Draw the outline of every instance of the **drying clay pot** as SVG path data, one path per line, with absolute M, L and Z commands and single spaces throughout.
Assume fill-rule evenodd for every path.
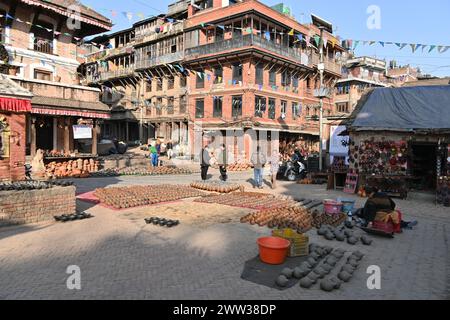
M 311 273 L 307 275 L 307 279 L 308 278 L 314 282 L 312 283 L 316 283 L 319 278 L 319 275 L 315 274 L 317 273 L 312 272 Z
M 373 242 L 373 240 L 366 237 L 367 236 L 363 236 L 362 235 L 361 240 L 364 245 L 370 246 Z
M 331 265 L 336 264 L 338 260 L 337 259 L 337 258 L 332 255 L 331 255 L 327 257 L 325 261 L 327 263 Z
M 281 275 L 283 275 L 287 278 L 289 279 L 292 278 L 294 272 L 295 271 L 289 268 L 286 268 L 282 270 Z
M 352 236 L 351 238 L 350 236 L 347 240 L 347 243 L 351 245 L 356 245 L 358 241 L 358 239 L 356 237 Z
M 364 254 L 359 251 L 355 251 L 357 252 L 354 252 L 351 254 L 359 259 L 357 260 L 361 260 L 364 256 Z
M 311 257 L 317 260 L 320 258 L 320 254 L 317 253 L 317 252 L 313 252 L 310 254 L 310 258 Z
M 320 287 L 323 291 L 330 292 L 334 290 L 335 286 L 335 284 L 328 279 L 321 281 Z
M 344 255 L 345 254 L 339 251 L 336 251 L 332 253 L 332 257 L 333 256 L 337 259 L 341 259 Z
M 333 250 L 333 248 L 329 246 L 325 246 L 324 249 L 327 253 L 328 254 L 330 254 Z
M 334 289 L 339 289 L 341 285 L 341 281 L 337 278 L 336 277 L 333 277 L 329 278 L 329 281 L 334 284 Z
M 322 278 L 327 274 L 328 274 L 326 270 L 325 270 L 321 267 L 319 267 L 314 270 L 312 271 L 320 277 L 318 278 Z
M 352 275 L 345 271 L 342 271 L 338 274 L 338 278 L 343 281 L 345 282 L 349 282 L 352 277 Z
M 341 242 L 345 241 L 346 237 L 343 233 L 337 233 L 339 234 L 335 234 L 336 238 L 336 240 Z
M 335 237 L 333 233 L 329 232 L 328 231 L 325 235 L 325 239 L 330 241 L 334 240 Z
M 276 283 L 277 285 L 281 287 L 286 287 L 289 281 L 284 275 L 281 275 L 277 278 Z
M 301 279 L 305 274 L 306 270 L 303 269 L 299 267 L 297 267 L 296 269 L 295 267 L 293 274 L 294 278 L 299 279 Z
M 309 252 L 311 252 L 316 250 L 320 247 L 318 245 L 314 244 L 310 244 L 309 247 Z
M 354 253 L 348 258 L 359 262 L 360 261 L 362 260 L 363 256 L 359 255 L 355 255 L 355 253 Z
M 317 230 L 317 234 L 321 236 L 324 236 L 327 232 L 328 230 L 326 228 L 322 227 L 321 228 Z
M 310 270 L 314 267 L 307 261 L 305 262 L 303 262 L 300 266 L 302 269 L 306 270 L 306 269 Z
M 348 221 L 346 221 L 344 225 L 346 225 L 344 226 L 350 229 L 353 229 L 354 226 L 352 222 Z
M 333 270 L 333 266 L 329 266 L 331 265 L 324 263 L 326 264 L 324 264 L 321 266 L 325 271 L 330 272 Z
M 356 269 L 352 266 L 348 264 L 347 264 L 343 266 L 341 270 L 342 271 L 344 271 L 350 274 L 353 274 L 355 270 Z
M 344 233 L 347 237 L 353 236 L 353 232 L 349 230 L 345 230 Z
M 315 267 L 317 264 L 316 258 L 315 260 L 313 257 L 309 257 L 307 261 L 311 266 L 311 267 Z
M 347 264 L 353 266 L 351 267 L 357 268 L 359 266 L 359 262 L 355 261 L 357 260 L 351 259 L 347 261 Z
M 300 280 L 300 285 L 303 289 L 304 288 L 308 289 L 312 287 L 314 283 L 310 278 L 306 277 Z

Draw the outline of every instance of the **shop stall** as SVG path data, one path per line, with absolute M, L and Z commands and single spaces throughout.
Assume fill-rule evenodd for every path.
M 349 159 L 350 169 L 359 175 L 359 187 L 373 186 L 395 197 L 406 198 L 410 190 L 419 191 L 436 191 L 443 179 L 438 178 L 443 175 L 442 165 L 448 157 L 441 151 L 450 143 L 450 121 L 448 117 L 450 105 L 450 86 L 431 86 L 429 87 L 385 88 L 375 89 L 366 93 L 360 101 L 350 119 L 346 124 L 350 137 Z

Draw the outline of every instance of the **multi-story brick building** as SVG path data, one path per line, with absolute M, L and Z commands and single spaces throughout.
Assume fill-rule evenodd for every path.
M 97 124 L 99 120 L 109 118 L 109 107 L 99 101 L 100 89 L 82 86 L 78 77 L 79 57 L 80 53 L 78 44 L 83 37 L 111 30 L 112 23 L 108 19 L 74 0 L 7 0 L 0 3 L 1 44 L 8 54 L 8 61 L 3 63 L 3 72 L 7 72 L 10 78 L 33 94 L 31 114 L 27 115 L 24 135 L 28 154 L 33 155 L 37 149 L 64 151 L 68 153 L 80 148 L 79 140 L 74 139 L 73 125 L 85 124 L 93 127 L 92 140 L 84 142 L 92 145 L 92 153 L 96 153 Z
M 318 75 L 319 55 L 319 44 L 324 46 L 325 86 L 332 87 L 341 76 L 341 67 L 338 61 L 343 50 L 337 38 L 327 30 L 321 42 L 319 28 L 312 24 L 305 25 L 298 23 L 281 5 L 273 8 L 255 0 L 231 1 L 214 0 L 193 2 L 184 0 L 169 5 L 168 14 L 139 22 L 131 28 L 109 36 L 105 39 L 93 39 L 97 45 L 108 48 L 92 54 L 84 67 L 87 83 L 101 86 L 111 105 L 117 110 L 117 117 L 113 114 L 113 119 L 122 120 L 111 124 L 114 129 L 103 131 L 129 141 L 137 137 L 144 142 L 149 138 L 159 137 L 187 144 L 192 148 L 196 135 L 212 131 L 233 131 L 235 135 L 245 136 L 249 130 L 276 143 L 281 139 L 304 139 L 308 146 L 318 148 L 319 128 L 317 119 L 319 103 L 314 91 L 321 86 Z M 234 152 L 249 156 L 252 141 L 249 135 L 243 148 Z M 324 101 L 325 115 L 332 114 L 333 102 L 331 98 Z M 127 125 L 124 135 L 120 122 L 126 118 L 132 125 Z M 270 132 L 277 132 L 272 140 Z

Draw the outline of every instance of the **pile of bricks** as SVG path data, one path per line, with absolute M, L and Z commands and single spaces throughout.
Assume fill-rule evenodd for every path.
M 76 210 L 76 201 L 75 192 L 76 188 L 72 185 L 67 187 L 54 187 L 50 189 L 38 190 L 8 191 L 0 191 L 0 227 L 4 226 L 24 224 L 35 223 L 53 220 L 53 216 L 59 216 L 65 214 L 73 214 Z

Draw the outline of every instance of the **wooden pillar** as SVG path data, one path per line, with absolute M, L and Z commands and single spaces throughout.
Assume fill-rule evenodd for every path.
M 129 140 L 129 124 L 127 120 L 126 125 L 126 135 L 125 139 L 126 137 L 126 141 L 128 144 Z
M 36 153 L 36 119 L 35 117 L 31 117 L 31 136 L 30 147 L 30 151 L 31 157 L 34 157 Z
M 64 121 L 64 148 L 65 152 L 68 152 L 70 149 L 70 133 L 71 119 L 69 118 L 65 118 Z
M 52 125 L 53 129 L 53 141 L 52 146 L 53 144 L 53 150 L 58 150 L 58 119 L 57 117 L 53 117 L 53 121 Z
M 98 132 L 99 132 L 98 128 L 98 124 L 97 120 L 94 120 L 92 132 L 92 153 L 93 155 L 97 155 L 98 153 Z

